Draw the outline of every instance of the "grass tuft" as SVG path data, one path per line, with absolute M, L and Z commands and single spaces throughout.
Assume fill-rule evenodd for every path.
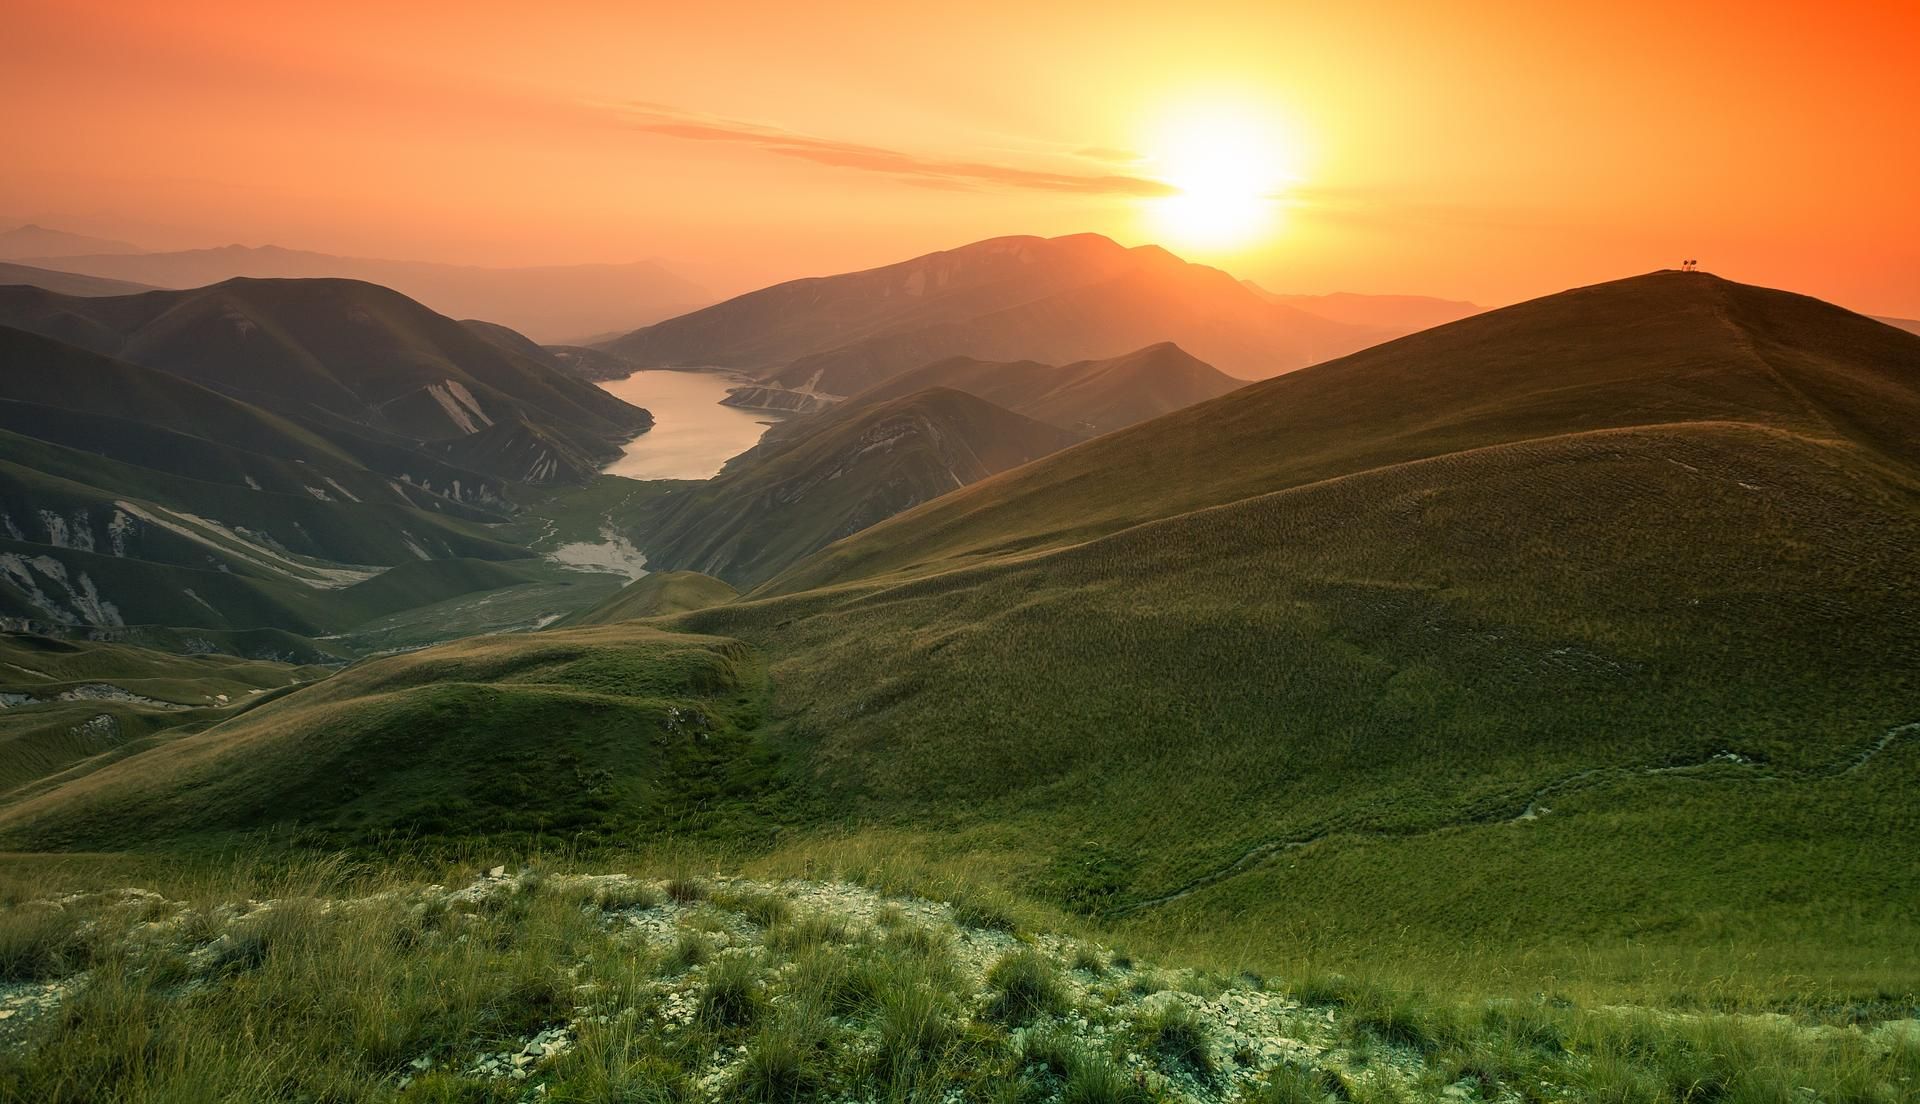
M 1067 997 L 1052 960 L 1031 949 L 1020 949 L 1003 956 L 991 967 L 986 980 L 993 995 L 988 1008 L 988 1015 L 1003 1022 L 1018 1024 L 1027 1022 L 1040 1014 L 1058 1014 L 1068 1007 Z

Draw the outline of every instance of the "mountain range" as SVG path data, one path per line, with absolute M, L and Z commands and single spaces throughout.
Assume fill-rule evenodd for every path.
M 142 252 L 138 247 L 126 242 L 89 236 L 40 226 L 36 224 L 25 224 L 0 232 L 0 260 L 23 260 L 35 258 L 62 258 L 93 254 L 136 254 Z
M 0 244 L 12 242 L 0 256 L 42 268 L 172 289 L 195 288 L 236 278 L 332 278 L 358 280 L 390 287 L 440 313 L 459 318 L 480 318 L 512 327 L 545 342 L 563 342 L 668 317 L 710 301 L 711 294 L 656 262 L 498 268 L 341 256 L 269 245 L 254 247 L 238 245 L 170 252 L 139 252 L 131 247 L 82 249 L 74 235 L 14 237 L 0 234 Z M 67 241 L 64 249 L 29 252 L 35 241 Z
M 86 349 L 178 375 L 253 404 L 305 421 L 325 434 L 354 436 L 373 446 L 406 448 L 460 468 L 501 478 L 534 482 L 585 478 L 618 453 L 618 444 L 650 426 L 650 416 L 533 356 L 517 353 L 384 287 L 347 280 L 239 280 L 187 291 L 101 297 L 67 297 L 31 287 L 0 287 L 0 323 L 38 332 Z
M 1084 234 L 1058 238 L 1010 237 L 989 240 L 867 271 L 790 282 L 749 293 L 600 344 L 639 366 L 716 366 L 752 372 L 770 385 L 811 394 L 846 397 L 901 372 L 953 356 L 1057 363 L 1115 357 L 1150 344 L 1171 341 L 1232 377 L 1261 379 L 1375 343 L 1401 332 L 1342 324 L 1272 301 L 1219 270 L 1188 263 L 1153 245 L 1127 249 L 1101 236 Z

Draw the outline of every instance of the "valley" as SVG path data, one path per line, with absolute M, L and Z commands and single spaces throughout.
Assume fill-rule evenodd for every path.
M 1910 952 L 1920 877 L 1885 841 L 1911 829 L 1920 703 L 1920 337 L 1815 299 L 1693 272 L 1655 271 L 1492 309 L 1340 300 L 1342 313 L 1445 311 L 1446 322 L 1250 382 L 1167 339 L 1099 356 L 1141 332 L 1054 297 L 1126 307 L 1170 263 L 1078 238 L 1054 246 L 998 240 L 824 283 L 805 312 L 779 287 L 587 347 L 547 348 L 502 325 L 452 321 L 386 289 L 334 280 L 248 281 L 135 295 L 1 288 L 0 540 L 0 842 L 18 869 L 7 1004 L 27 1032 L 64 1001 L 75 1018 L 0 1085 L 44 1093 L 69 1051 L 124 1027 L 73 978 L 187 1031 L 194 993 L 263 984 L 288 947 L 330 947 L 366 915 L 406 929 L 391 968 L 445 970 L 449 933 L 484 925 L 533 980 L 516 996 L 475 992 L 461 1017 L 508 1017 L 348 1060 L 343 1075 L 369 1100 L 588 1084 L 591 1055 L 624 1054 L 616 1081 L 699 1098 L 789 1099 L 1019 1084 L 1050 1101 L 1085 1080 L 1152 1100 L 1318 1099 L 1508 1098 L 1523 1083 L 1567 1101 L 1659 1083 L 1646 1099 L 1690 1100 L 1676 1070 L 1759 1093 L 1770 1078 L 1897 1083 L 1920 976 Z M 598 997 L 525 995 L 616 954 L 657 965 L 618 998 L 624 1023 L 649 1024 L 734 976 L 754 1011 L 661 1050 L 664 1026 L 610 1040 Z M 826 953 L 939 977 L 791 1021 L 814 998 L 785 981 Z M 931 338 L 950 309 L 1069 319 L 1101 336 L 955 348 Z M 939 1005 L 940 1041 L 881 1070 L 859 1057 L 902 991 Z M 1012 959 L 1066 994 L 1021 1020 L 1003 1014 Z M 874 281 L 963 298 L 872 304 Z M 643 367 L 681 357 L 697 341 L 727 373 Z M 778 1031 L 814 1033 L 775 1073 Z M 254 1075 L 182 1057 L 228 1084 Z M 933 934 L 890 935 L 894 909 Z M 329 982 L 283 979 L 339 1004 Z

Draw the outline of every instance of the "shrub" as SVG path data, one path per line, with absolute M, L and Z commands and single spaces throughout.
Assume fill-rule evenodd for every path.
M 675 877 L 665 883 L 665 892 L 674 902 L 685 905 L 706 899 L 710 894 L 709 888 L 704 882 L 697 879 L 684 877 Z
M 732 954 L 717 958 L 708 969 L 705 984 L 697 1006 L 697 1017 L 704 1026 L 711 1028 L 729 1028 L 745 1026 L 756 1017 L 760 1003 L 760 965 L 752 955 Z
M 1166 1064 L 1181 1067 L 1197 1077 L 1210 1079 L 1216 1072 L 1212 1051 L 1212 1032 L 1208 1025 L 1185 1005 L 1176 1001 L 1169 1001 L 1147 1017 L 1141 1025 L 1147 1044 Z
M 1263 1083 L 1249 1095 L 1246 1104 L 1327 1104 L 1349 1098 L 1344 1084 L 1331 1072 L 1311 1069 L 1291 1062 L 1274 1068 Z
M 972 891 L 965 891 L 952 896 L 951 907 L 955 921 L 962 926 L 982 930 L 993 930 L 1011 933 L 1017 930 L 1017 923 L 1009 911 L 1000 903 Z
M 1052 962 L 1033 949 L 1021 949 L 1009 953 L 998 960 L 987 974 L 987 983 L 994 995 L 989 1006 L 989 1015 L 1008 1023 L 1023 1023 L 1042 1013 L 1055 1013 L 1065 1010 L 1067 999 Z
M 789 954 L 814 946 L 845 943 L 851 940 L 852 934 L 843 921 L 830 915 L 811 913 L 782 923 L 767 931 L 765 942 L 768 947 Z
M 594 892 L 593 903 L 604 911 L 646 910 L 658 907 L 662 900 L 661 895 L 649 885 L 636 880 L 602 883 Z
M 50 905 L 32 904 L 0 911 L 0 980 L 15 981 L 45 980 L 74 972 L 84 967 L 88 956 L 86 942 L 81 936 L 79 919 L 65 909 Z
M 695 966 L 706 963 L 712 956 L 712 945 L 704 936 L 692 931 L 682 931 L 671 948 L 661 962 L 662 972 L 668 974 L 678 974 L 683 973 Z
M 783 896 L 771 893 L 748 892 L 744 893 L 718 893 L 713 898 L 715 905 L 744 915 L 764 929 L 785 922 L 791 918 L 793 910 L 790 901 Z
M 810 1097 L 822 1086 L 824 1078 L 815 1058 L 813 1040 L 790 1023 L 783 1021 L 762 1030 L 752 1042 L 726 1098 L 763 1104 L 789 1104 Z

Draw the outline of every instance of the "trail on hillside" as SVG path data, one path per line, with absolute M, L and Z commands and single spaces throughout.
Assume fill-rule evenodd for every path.
M 1301 849 L 1335 836 L 1357 839 L 1411 838 L 1456 828 L 1504 822 L 1517 823 L 1533 820 L 1549 811 L 1539 805 L 1546 798 L 1587 789 L 1609 782 L 1633 777 L 1697 775 L 1714 769 L 1704 780 L 1734 782 L 1808 782 L 1839 777 L 1858 771 L 1901 739 L 1920 736 L 1920 721 L 1892 727 L 1880 736 L 1819 767 L 1800 770 L 1780 769 L 1725 751 L 1695 762 L 1654 766 L 1590 768 L 1556 778 L 1528 792 L 1525 797 L 1497 803 L 1498 812 L 1480 811 L 1463 814 L 1438 825 L 1410 831 L 1344 831 L 1330 827 L 1317 828 L 1303 835 L 1260 843 L 1225 865 L 1202 875 L 1165 894 L 1116 907 L 1103 913 L 1105 919 L 1117 919 L 1148 909 L 1168 904 L 1254 868 L 1278 853 Z

